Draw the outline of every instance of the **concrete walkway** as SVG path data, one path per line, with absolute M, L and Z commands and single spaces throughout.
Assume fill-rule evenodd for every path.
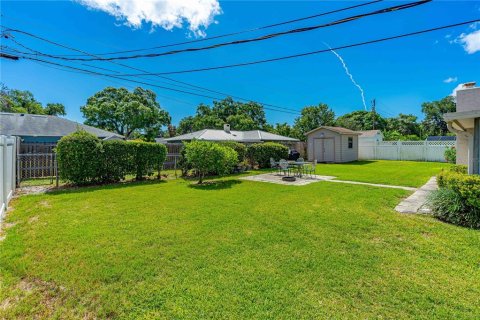
M 327 180 L 330 182 L 343 183 L 359 185 L 374 186 L 374 187 L 389 188 L 400 189 L 410 191 L 415 191 L 418 189 L 417 188 L 401 186 L 393 185 L 378 184 L 361 182 L 352 181 L 338 180 Z
M 429 209 L 425 207 L 427 196 L 430 192 L 437 189 L 436 177 L 432 177 L 425 185 L 420 188 L 410 196 L 402 201 L 402 202 L 395 207 L 395 210 L 398 212 L 407 214 L 424 213 L 428 213 Z

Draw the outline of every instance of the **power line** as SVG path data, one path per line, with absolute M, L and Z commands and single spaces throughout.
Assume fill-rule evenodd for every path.
M 121 76 L 157 75 L 161 75 L 178 74 L 198 72 L 208 71 L 222 69 L 240 67 L 265 63 L 290 59 L 323 53 L 333 50 L 339 50 L 366 45 L 388 41 L 436 31 L 446 29 L 478 22 L 480 22 L 480 18 L 475 20 L 473 20 L 447 25 L 418 31 L 372 40 L 351 44 L 335 47 L 331 49 L 325 49 L 307 52 L 303 53 L 280 57 L 246 62 L 234 64 L 209 67 L 194 69 L 153 73 L 131 74 L 121 74 Z
M 144 76 L 154 76 L 171 81 L 177 83 L 183 84 L 193 88 L 193 90 L 199 89 L 205 91 L 222 95 L 228 97 L 228 96 L 237 99 L 244 101 L 254 101 L 253 99 L 249 99 L 219 91 L 196 85 L 186 82 L 170 78 L 165 76 L 152 74 L 145 74 Z M 57 46 L 70 50 L 82 53 L 90 56 L 97 57 L 97 55 L 56 42 L 33 34 L 25 31 L 17 30 L 24 34 L 34 38 L 48 43 Z M 274 108 L 299 112 L 299 110 L 293 108 L 289 108 L 267 103 L 259 101 L 256 101 L 264 106 L 269 106 Z M 142 72 L 147 73 L 146 71 L 141 69 L 118 62 L 114 61 L 107 61 L 107 62 L 124 67 L 130 69 Z M 30 51 L 35 52 L 35 54 L 41 55 L 43 56 L 44 54 L 40 52 L 30 48 L 16 41 L 9 36 L 4 34 L 3 36 L 9 39 Z M 184 88 L 186 88 L 177 84 L 169 84 L 171 85 Z M 133 76 L 139 78 L 143 76 L 141 75 L 139 76 Z M 109 70 L 116 73 L 118 72 L 114 70 Z
M 289 20 L 272 24 L 267 25 L 244 30 L 233 32 L 205 38 L 168 44 L 146 48 L 133 49 L 127 50 L 110 52 L 102 53 L 95 54 L 101 56 L 108 55 L 145 51 L 170 47 L 188 44 L 203 42 L 243 34 L 275 27 L 280 26 L 324 16 L 357 8 L 366 6 L 380 2 L 384 0 L 376 0 L 368 2 L 351 6 L 320 13 L 304 17 Z M 66 57 L 69 56 L 82 56 L 80 55 L 61 55 Z
M 238 40 L 227 42 L 214 44 L 209 46 L 181 49 L 159 53 L 141 54 L 126 56 L 105 57 L 83 58 L 76 58 L 47 54 L 42 54 L 43 56 L 58 59 L 72 61 L 102 61 L 125 60 L 144 58 L 151 58 L 188 52 L 193 52 L 209 50 L 227 46 L 236 45 L 267 40 L 291 34 L 297 34 L 314 30 L 338 25 L 354 21 L 363 18 L 371 16 L 394 12 L 411 8 L 431 2 L 433 0 L 422 0 L 409 3 L 393 6 L 378 10 L 345 18 L 328 23 L 308 27 L 298 28 L 280 32 L 269 34 L 263 36 L 247 39 Z M 12 32 L 25 33 L 19 30 L 6 28 L 8 29 L 6 31 Z
M 135 83 L 146 85 L 163 89 L 197 96 L 204 97 L 216 100 L 219 97 L 215 97 L 187 91 L 177 89 L 158 85 L 146 82 L 128 79 L 123 78 L 115 75 L 104 74 L 97 72 L 66 65 L 64 65 L 50 61 L 25 56 L 21 56 L 20 58 L 34 61 L 41 62 L 52 65 L 87 73 L 93 75 L 107 77 L 130 82 Z M 264 109 L 279 112 L 287 113 L 291 114 L 300 115 L 300 112 L 293 112 L 274 109 L 263 106 Z

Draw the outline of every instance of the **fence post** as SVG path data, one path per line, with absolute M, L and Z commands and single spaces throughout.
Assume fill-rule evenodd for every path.
M 402 160 L 402 152 L 401 154 L 402 143 L 401 141 L 397 141 L 397 159 Z
M 4 145 L 6 144 L 4 136 L 0 136 L 0 158 L 1 162 L 0 169 L 0 223 L 3 218 L 4 211 L 6 210 L 6 200 L 4 197 L 4 190 L 5 186 L 4 181 L 4 165 L 3 165 L 6 161 L 6 157 L 4 153 Z

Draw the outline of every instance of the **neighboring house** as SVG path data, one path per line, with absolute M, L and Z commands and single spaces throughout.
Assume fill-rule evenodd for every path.
M 230 125 L 225 125 L 224 130 L 206 129 L 166 139 L 163 140 L 169 143 L 195 140 L 218 141 L 234 141 L 242 143 L 278 142 L 281 143 L 297 142 L 300 140 L 258 130 L 242 131 L 230 130 Z
M 380 130 L 367 130 L 365 131 L 356 131 L 361 134 L 358 138 L 359 153 L 358 155 L 359 159 L 375 159 L 376 155 L 375 154 L 375 148 L 379 142 L 383 141 L 384 135 Z
M 55 116 L 17 113 L 6 113 L 0 112 L 0 135 L 15 136 L 21 137 L 22 141 L 28 143 L 55 143 L 61 138 L 78 130 L 84 130 L 104 140 L 117 139 L 123 139 L 124 137 L 118 134 L 75 122 L 67 119 Z
M 442 141 L 440 142 L 447 141 L 456 141 L 456 136 L 428 136 L 426 139 L 426 141 Z
M 306 133 L 307 139 L 307 148 L 308 160 L 312 161 L 316 159 L 319 162 L 333 162 L 338 163 L 349 162 L 358 160 L 358 144 L 361 133 L 341 127 L 323 126 Z
M 468 172 L 471 174 L 480 174 L 480 87 L 475 87 L 475 82 L 464 84 L 462 89 L 456 91 L 456 112 L 444 114 L 444 118 L 450 131 L 456 133 L 457 137 L 457 164 L 463 164 L 468 165 Z

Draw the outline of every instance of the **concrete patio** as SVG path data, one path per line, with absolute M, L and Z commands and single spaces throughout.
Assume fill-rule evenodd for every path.
M 255 175 L 239 178 L 243 180 L 272 183 L 284 185 L 301 186 L 307 185 L 312 183 L 331 180 L 337 177 L 330 176 L 312 175 L 310 176 L 296 177 L 296 180 L 291 182 L 282 180 L 283 175 L 275 173 L 264 173 L 266 174 Z

